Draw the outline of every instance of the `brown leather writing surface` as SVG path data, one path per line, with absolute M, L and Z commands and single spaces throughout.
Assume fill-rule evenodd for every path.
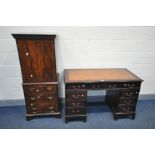
M 79 82 L 86 81 L 84 82 L 99 81 L 116 81 L 135 80 L 141 80 L 138 77 L 126 69 L 125 68 L 123 68 L 118 69 L 71 69 L 65 70 L 65 82 Z

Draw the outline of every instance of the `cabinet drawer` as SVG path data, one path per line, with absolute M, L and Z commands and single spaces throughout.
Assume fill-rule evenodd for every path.
M 86 100 L 86 98 L 87 96 L 85 91 L 77 91 L 75 92 L 66 92 L 66 100 Z
M 86 106 L 86 105 L 85 101 L 68 101 L 67 103 L 66 101 L 66 106 L 69 107 L 73 107 L 76 108 L 74 107 Z
M 53 92 L 53 93 L 57 92 L 57 85 L 55 84 L 38 84 L 36 85 L 23 85 L 24 91 L 31 93 L 48 92 Z
M 122 97 L 137 97 L 139 94 L 139 89 L 134 89 L 136 90 L 132 89 L 134 90 L 126 90 L 120 91 L 121 98 Z
M 126 98 L 128 99 L 120 99 L 120 100 L 119 104 L 128 105 L 126 106 L 131 106 L 136 105 L 137 101 L 137 99 L 130 99 Z
M 29 102 L 41 102 L 39 103 L 43 102 L 47 102 L 52 103 L 53 102 L 57 102 L 58 98 L 57 100 L 58 97 L 57 94 L 53 93 L 49 93 L 45 92 L 46 93 L 40 93 L 36 94 L 30 93 L 25 93 L 25 100 Z
M 127 113 L 131 112 L 135 112 L 135 106 L 128 106 L 124 105 L 120 105 L 116 108 L 117 110 L 117 112 Z
M 58 107 L 56 103 L 52 104 L 48 102 L 29 102 L 28 101 L 27 106 L 28 113 L 34 113 L 32 114 L 39 113 L 44 113 L 53 112 L 57 112 L 58 111 Z
M 86 115 L 86 108 L 73 108 L 71 109 L 66 109 L 66 115 Z

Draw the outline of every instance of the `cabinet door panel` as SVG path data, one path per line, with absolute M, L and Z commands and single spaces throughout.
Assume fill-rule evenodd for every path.
M 19 54 L 21 65 L 23 77 L 23 81 L 26 82 L 45 82 L 56 81 L 56 69 L 55 58 L 54 41 L 50 40 L 33 40 L 19 39 L 21 40 L 17 40 L 18 50 L 19 50 Z

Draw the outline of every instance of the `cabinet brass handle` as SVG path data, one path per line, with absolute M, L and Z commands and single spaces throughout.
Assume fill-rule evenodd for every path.
M 128 112 L 130 109 L 131 108 L 122 108 L 123 111 Z
M 47 87 L 48 92 L 49 91 L 52 90 L 52 87 L 48 86 L 50 87 Z
M 49 106 L 49 108 L 51 111 L 54 107 L 53 106 Z
M 76 99 L 80 97 L 79 93 L 78 95 L 73 94 L 72 97 Z
M 92 88 L 96 89 L 94 88 L 100 88 L 100 85 L 92 85 Z
M 80 89 L 80 86 L 72 86 L 73 89 Z
M 55 97 L 49 96 L 48 95 L 48 99 L 51 100 Z
M 74 95 L 76 94 L 73 94 L 72 97 L 76 99 L 80 97 L 84 97 L 84 94 L 79 95 L 81 94 Z
M 81 104 L 79 102 L 75 104 L 73 101 L 72 105 L 75 106 L 79 106 Z
M 26 56 L 30 55 L 28 54 L 30 53 L 26 52 Z
M 127 84 L 128 88 L 134 88 L 135 86 L 135 84 L 128 84 L 128 86 Z
M 30 99 L 34 101 L 36 98 L 37 97 L 30 97 L 32 98 Z
M 127 92 L 126 95 L 128 96 L 132 96 L 133 94 L 133 92 Z
M 36 107 L 32 107 L 32 110 L 37 110 L 37 108 Z
M 77 112 L 78 114 L 80 112 L 78 108 L 77 110 L 72 110 L 73 113 Z
M 132 100 L 125 100 L 124 103 L 128 104 L 132 103 Z
M 30 91 L 32 91 L 36 88 L 29 88 Z
M 34 104 L 32 103 L 29 105 L 34 106 Z

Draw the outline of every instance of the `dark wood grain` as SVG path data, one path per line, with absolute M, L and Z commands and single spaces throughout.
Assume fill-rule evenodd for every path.
M 27 118 L 33 116 L 50 115 L 60 115 L 60 108 L 58 96 L 58 85 L 56 69 L 55 47 L 55 45 L 54 40 L 56 36 L 54 35 L 26 34 L 13 34 L 13 36 L 16 40 L 21 68 L 22 75 L 23 79 L 23 86 L 26 104 L 27 112 Z
M 21 65 L 23 78 L 23 82 L 47 82 L 56 81 L 56 64 L 55 59 L 54 42 L 50 40 L 22 40 L 18 39 L 17 42 L 20 60 L 21 60 Z

